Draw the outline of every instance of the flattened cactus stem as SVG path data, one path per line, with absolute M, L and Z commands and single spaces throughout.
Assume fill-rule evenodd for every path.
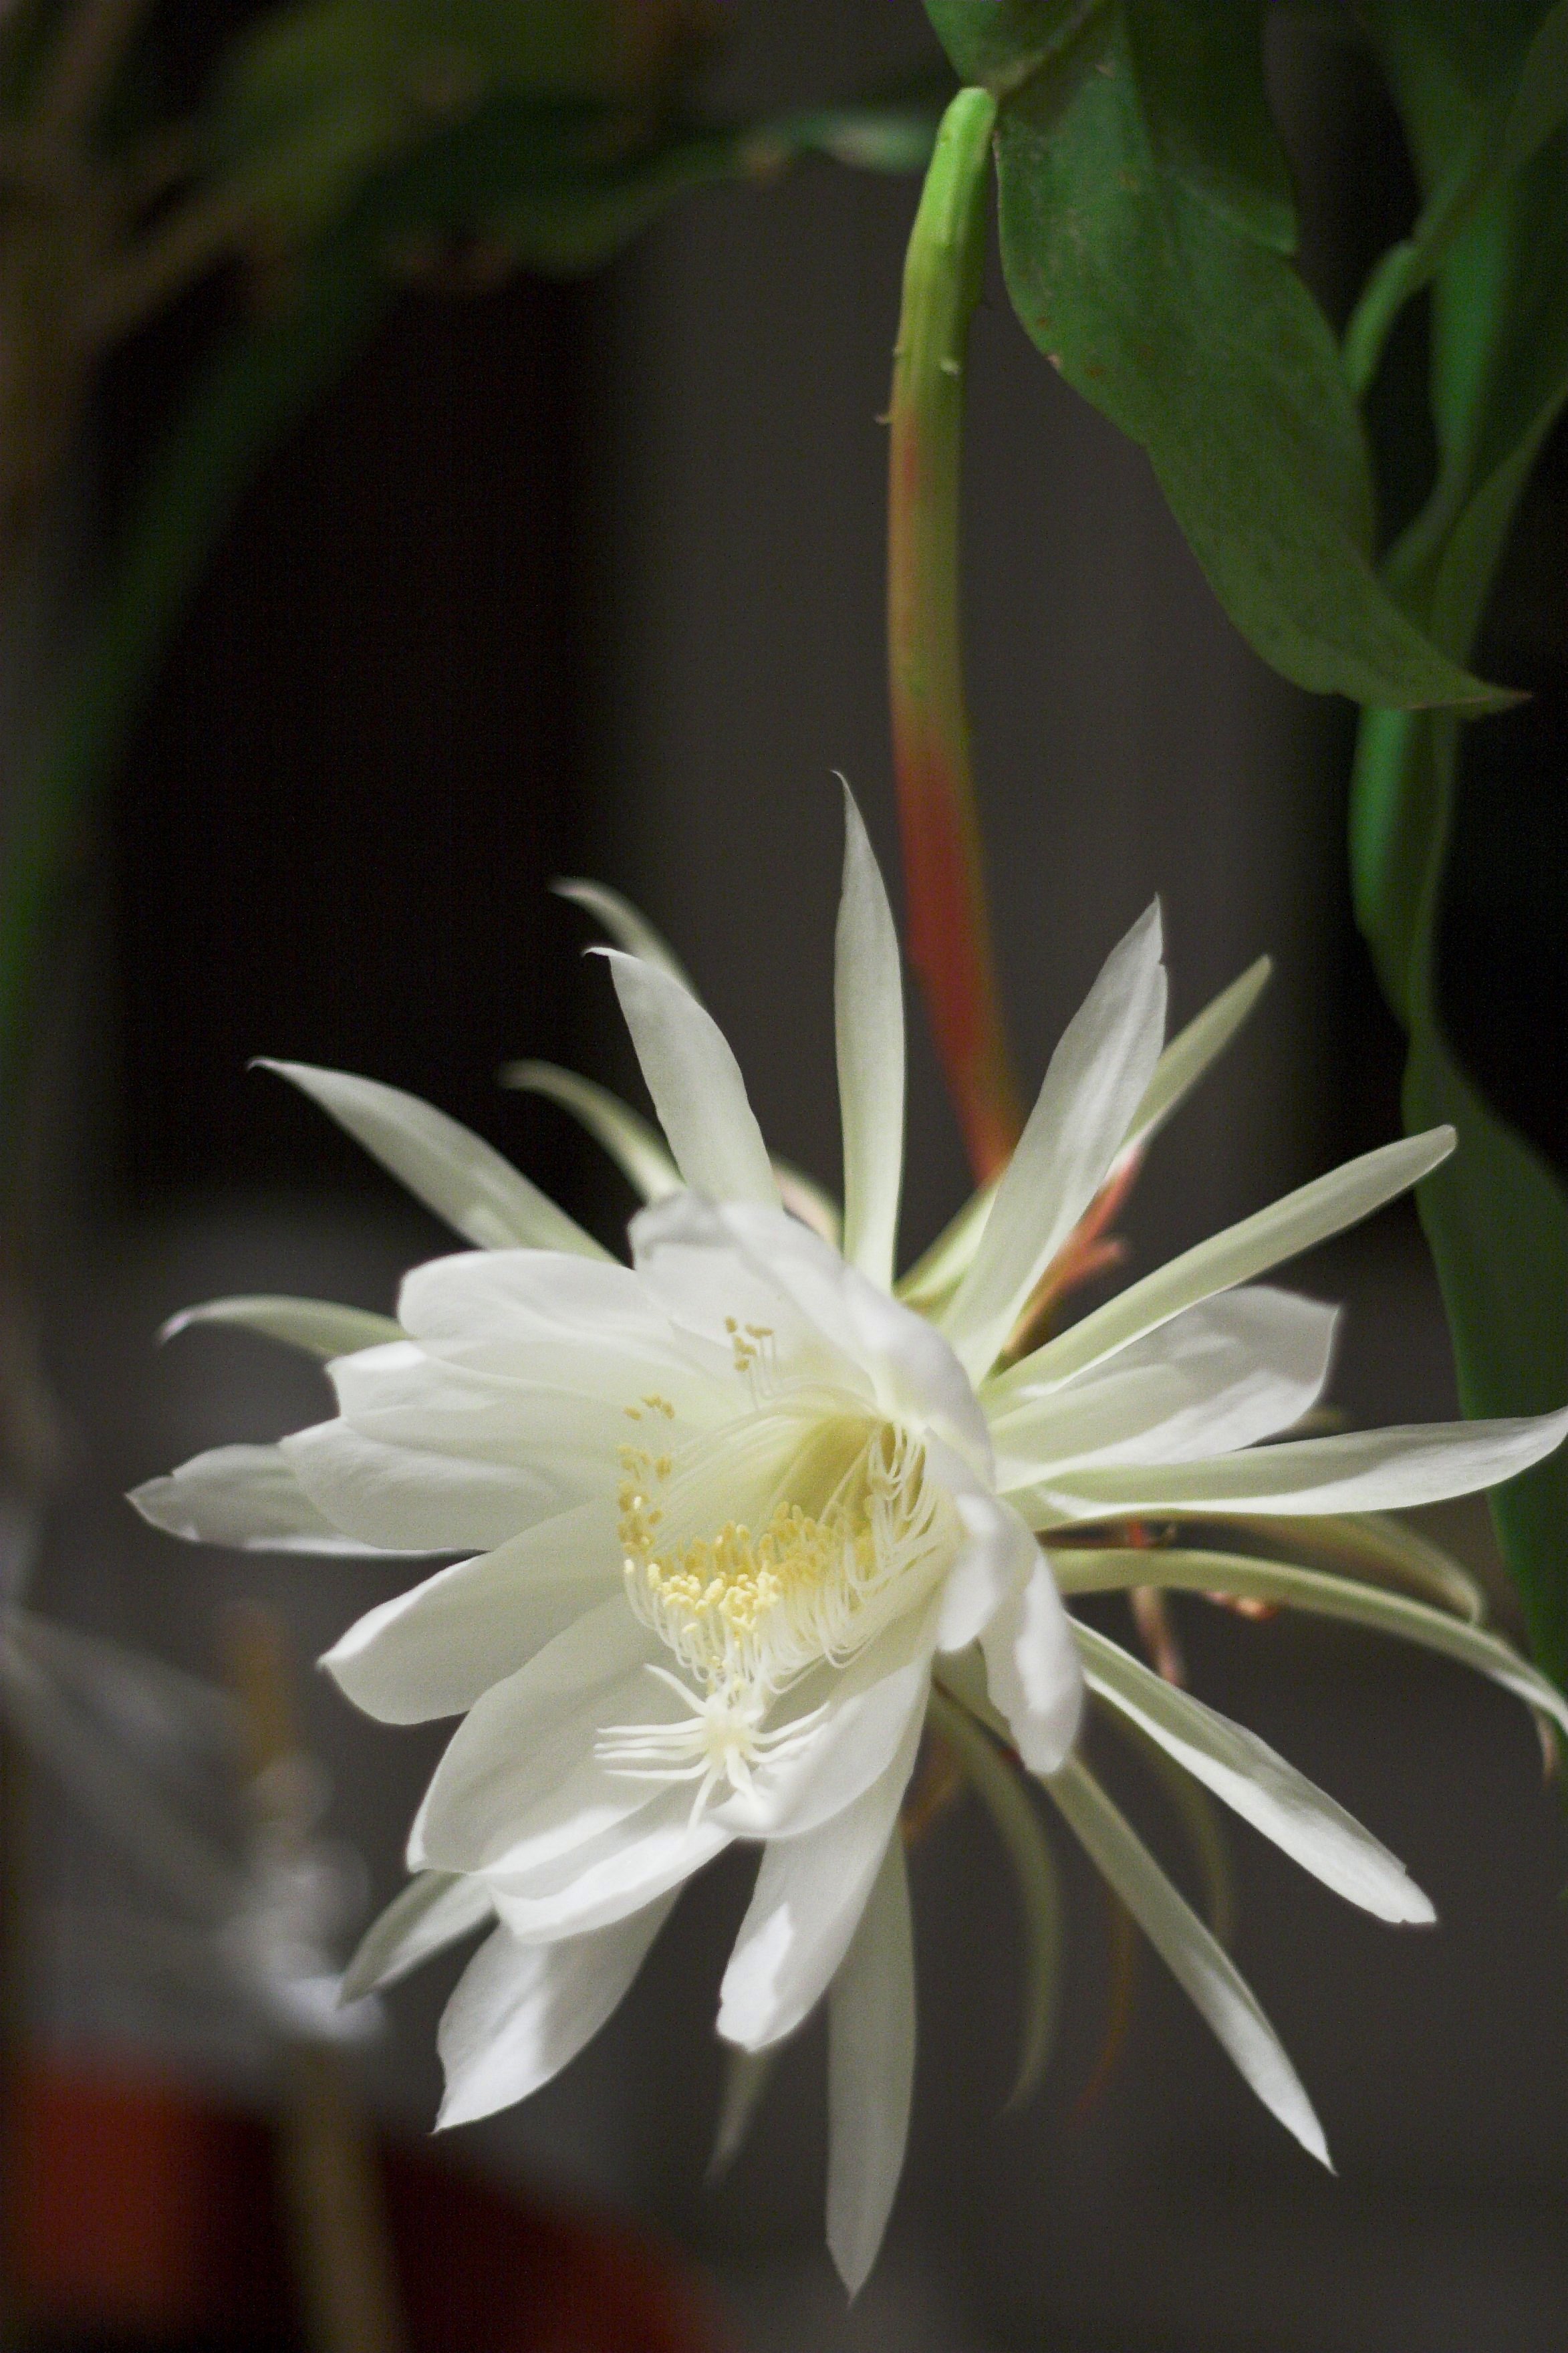
M 958 569 L 963 376 L 969 324 L 980 290 L 994 100 L 987 91 L 968 88 L 952 100 L 941 126 L 907 253 L 890 408 L 889 645 L 893 746 L 905 869 L 910 953 L 924 989 L 940 1056 L 977 1180 L 989 1180 L 1009 1158 L 1021 1127 L 1020 1102 L 1004 1031 L 984 876 L 962 665 Z

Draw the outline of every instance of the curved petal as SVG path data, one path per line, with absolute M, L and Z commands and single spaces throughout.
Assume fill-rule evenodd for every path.
M 1262 956 L 1192 1021 L 1164 1048 L 1120 1148 L 1117 1159 L 1147 1144 L 1228 1043 L 1248 1014 L 1270 975 L 1270 959 Z M 900 1297 L 928 1314 L 935 1314 L 954 1291 L 975 1254 L 1000 1179 L 995 1179 L 974 1194 L 896 1288 Z
M 1293 2067 L 1252 1993 L 1218 1944 L 1186 1905 L 1083 1765 L 1071 1760 L 1045 1783 L 1050 1795 L 1096 1863 L 1194 2003 L 1258 2098 L 1313 2157 L 1331 2165 L 1322 2130 Z
M 1047 1476 L 1052 1465 L 1181 1461 L 1249 1446 L 1293 1425 L 1316 1404 L 1328 1376 L 1338 1312 L 1312 1299 L 1256 1284 L 1198 1305 L 1064 1387 L 1011 1388 L 1001 1404 L 994 1403 L 994 1387 L 984 1394 L 1002 1487 L 1012 1488 Z
M 841 2277 L 852 2295 L 865 2283 L 879 2250 L 902 2168 L 912 2095 L 916 2035 L 912 1929 L 902 1844 L 890 1839 L 853 1943 L 830 1991 L 828 2075 L 829 2141 L 826 2217 L 827 2243 Z
M 857 1336 L 844 1299 L 843 1263 L 822 1239 L 776 1207 L 732 1204 L 717 1206 L 696 1194 L 686 1192 L 644 1209 L 630 1222 L 629 1236 L 637 1275 L 679 1332 L 729 1352 L 736 1331 L 765 1338 L 772 1364 L 794 1381 L 870 1391 L 871 1384 L 858 1359 Z
M 725 2040 L 752 2051 L 778 2042 L 796 2029 L 822 1997 L 847 1949 L 891 1836 L 918 1749 L 922 1720 L 914 1715 L 889 1768 L 859 1797 L 812 1832 L 766 1842 L 754 1892 L 721 1985 L 717 2031 Z
M 546 1061 L 525 1060 L 508 1064 L 500 1074 L 501 1085 L 543 1095 L 563 1106 L 595 1138 L 645 1202 L 659 1199 L 681 1188 L 680 1174 L 664 1143 L 651 1125 L 606 1089 L 587 1079 Z
M 342 1978 L 342 2000 L 352 2002 L 399 1981 L 426 1960 L 494 1917 L 494 1905 L 486 1882 L 472 1876 L 426 1872 L 416 1876 L 368 1929 Z
M 844 1257 L 885 1292 L 891 1285 L 903 1163 L 905 1060 L 903 997 L 897 936 L 886 889 L 858 807 L 845 786 L 846 840 L 842 891 L 836 934 L 836 1034 L 843 1141 L 845 1194 Z
M 992 1619 L 981 1637 L 990 1696 L 1005 1716 L 1024 1763 L 1035 1773 L 1050 1773 L 1058 1768 L 1072 1746 L 1081 1718 L 1083 1682 L 1070 1622 L 1048 1565 L 1038 1556 L 1026 1583 Z
M 700 996 L 690 977 L 663 936 L 629 900 L 610 887 L 590 880 L 571 878 L 557 881 L 552 886 L 556 894 L 590 913 L 622 950 L 666 975 L 696 1000 Z
M 1164 1048 L 1121 1147 L 1123 1154 L 1145 1146 L 1226 1047 L 1248 1017 L 1272 974 L 1271 960 L 1264 955 L 1215 998 Z
M 258 1066 L 273 1071 L 304 1092 L 436 1215 L 481 1248 L 521 1246 L 561 1250 L 599 1258 L 608 1255 L 597 1242 L 484 1141 L 428 1104 L 401 1091 L 359 1076 L 264 1057 Z
M 430 1355 L 414 1342 L 404 1341 L 334 1360 L 328 1370 L 342 1419 L 356 1430 L 385 1443 L 455 1458 L 527 1467 L 566 1504 L 602 1490 L 614 1477 L 617 1448 L 626 1437 L 625 1406 L 637 1396 L 637 1367 L 629 1367 L 609 1395 L 567 1390 L 545 1370 L 542 1378 L 522 1382 Z
M 1028 1386 L 1061 1383 L 1202 1302 L 1245 1282 L 1363 1219 L 1431 1172 L 1454 1148 L 1455 1131 L 1446 1126 L 1378 1148 L 1331 1172 L 1178 1257 L 1106 1303 L 1011 1369 L 995 1386 L 1000 1398 Z
M 662 1129 L 687 1184 L 714 1200 L 750 1199 L 778 1206 L 779 1194 L 768 1155 L 735 1056 L 711 1018 L 685 987 L 655 966 L 614 949 L 602 951 L 612 970 L 616 989 Z
M 441 2128 L 476 2120 L 526 2097 L 560 2072 L 601 2028 L 625 1996 L 674 1900 L 671 1895 L 609 1929 L 549 1946 L 523 1944 L 500 1926 L 473 1957 L 446 2007 L 437 2042 L 446 2075 L 446 2093 L 437 2122 Z
M 1153 1072 L 1161 1050 L 1166 997 L 1157 902 L 1116 948 L 1057 1048 L 1038 1098 L 999 1187 L 973 1262 L 941 1320 L 942 1328 L 973 1378 L 992 1366 L 1039 1276 L 1081 1217 L 1103 1181 Z
M 955 1506 L 966 1531 L 966 1540 L 945 1579 L 937 1627 L 937 1648 L 944 1652 L 961 1650 L 975 1641 L 1003 1606 L 1018 1595 L 1039 1561 L 1038 1548 L 1032 1535 L 1016 1513 L 994 1497 L 972 1493 L 954 1496 Z
M 163 1342 L 194 1326 L 210 1324 L 250 1330 L 324 1360 L 405 1338 L 401 1326 L 391 1318 L 354 1307 L 305 1298 L 274 1295 L 245 1295 L 219 1298 L 184 1310 L 165 1322 L 157 1337 Z
M 524 1529 L 575 1503 L 580 1498 L 541 1472 L 507 1462 L 474 1460 L 384 1441 L 339 1418 L 294 1433 L 281 1441 L 279 1451 L 311 1504 L 366 1547 L 416 1552 L 462 1552 L 496 1547 Z
M 1196 1778 L 1300 1865 L 1348 1901 L 1389 1923 L 1427 1925 L 1436 1917 L 1432 1905 L 1395 1857 L 1347 1812 L 1256 1736 L 1163 1680 L 1092 1629 L 1075 1622 L 1074 1630 L 1089 1686 L 1131 1720 Z
M 566 1852 L 524 1874 L 489 1875 L 499 1916 L 516 1934 L 534 1941 L 554 1941 L 613 1925 L 680 1885 L 726 1847 L 731 1838 L 710 1815 L 693 1820 L 689 1787 L 662 1789 L 645 1806 Z
M 823 1703 L 823 1719 L 795 1754 L 756 1768 L 752 1796 L 732 1795 L 714 1808 L 711 1818 L 738 1837 L 795 1837 L 813 1830 L 856 1799 L 886 1770 L 907 1735 L 911 1719 L 923 1720 L 935 1634 L 935 1609 L 922 1615 L 912 1610 L 872 1641 L 847 1670 L 820 1669 L 795 1688 L 779 1718 L 781 1725 Z
M 446 1543 L 405 1545 L 367 1542 L 343 1532 L 310 1497 L 279 1447 L 235 1445 L 215 1449 L 191 1459 L 171 1474 L 143 1482 L 127 1499 L 150 1524 L 186 1540 L 263 1552 L 308 1553 L 358 1557 L 426 1556 L 430 1551 L 457 1548 Z
M 352 1703 L 384 1722 L 411 1723 L 465 1711 L 582 1616 L 619 1592 L 622 1581 L 613 1504 L 595 1502 L 541 1524 L 492 1552 L 456 1564 L 367 1613 L 350 1627 L 321 1661 Z
M 490 1688 L 467 1715 L 444 1753 L 421 1810 L 410 1866 L 521 1873 L 570 1852 L 650 1802 L 649 1784 L 610 1774 L 595 1759 L 594 1740 L 602 1728 L 626 1721 L 672 1722 L 681 1711 L 672 1693 L 646 1669 L 663 1651 L 618 1595 L 563 1630 L 521 1669 Z
M 1032 1525 L 1145 1512 L 1300 1514 L 1382 1511 L 1425 1504 L 1477 1492 L 1527 1469 L 1554 1450 L 1568 1433 L 1568 1409 L 1540 1417 L 1411 1426 L 1276 1444 L 1207 1460 L 1063 1471 L 1010 1498 Z
M 1121 1590 L 1135 1586 L 1235 1595 L 1296 1608 L 1400 1637 L 1479 1671 L 1559 1725 L 1568 1735 L 1568 1699 L 1499 1637 L 1419 1601 L 1335 1575 L 1225 1552 L 1153 1547 L 1061 1550 L 1053 1556 L 1063 1588 L 1069 1592 Z
M 476 1374 L 533 1386 L 549 1386 L 626 1407 L 655 1388 L 685 1414 L 707 1420 L 717 1407 L 735 1408 L 731 1353 L 721 1340 L 705 1342 L 677 1327 L 641 1278 L 626 1267 L 548 1252 L 465 1253 L 427 1262 L 405 1277 L 398 1303 L 404 1328 L 427 1354 Z

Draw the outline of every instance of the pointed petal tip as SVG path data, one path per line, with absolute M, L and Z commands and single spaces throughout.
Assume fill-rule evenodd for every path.
M 162 1515 L 160 1506 L 166 1510 L 169 1499 L 166 1491 L 174 1489 L 174 1481 L 166 1476 L 149 1480 L 126 1492 L 125 1499 L 148 1524 L 168 1533 L 180 1534 L 178 1526 L 170 1527 L 168 1519 Z

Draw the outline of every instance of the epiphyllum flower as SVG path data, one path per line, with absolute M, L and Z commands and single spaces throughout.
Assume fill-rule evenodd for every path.
M 684 1880 L 733 1841 L 761 1849 L 755 1892 L 722 1984 L 719 2032 L 746 2052 L 775 2045 L 830 1994 L 829 2242 L 851 2285 L 873 2262 L 901 2163 L 914 2053 L 910 1937 L 900 1811 L 930 1706 L 1028 1870 L 1038 1827 L 1007 1779 L 1007 1749 L 1044 1783 L 1269 2107 L 1320 2158 L 1327 2153 L 1307 2096 L 1247 1989 L 1072 1752 L 1086 1684 L 1331 1886 L 1388 1921 L 1429 1920 L 1430 1905 L 1381 1844 L 1269 1750 L 1067 1615 L 1064 1592 L 1161 1584 L 1262 1596 L 1386 1626 L 1478 1665 L 1568 1724 L 1564 1703 L 1500 1641 L 1423 1602 L 1238 1550 L 1129 1550 L 1107 1531 L 1133 1515 L 1217 1524 L 1257 1551 L 1268 1523 L 1298 1551 L 1307 1514 L 1346 1514 L 1356 1555 L 1451 1599 L 1457 1576 L 1415 1537 L 1364 1515 L 1479 1488 L 1535 1462 L 1563 1437 L 1568 1415 L 1257 1444 L 1301 1420 L 1325 1383 L 1332 1311 L 1250 1280 L 1412 1185 L 1451 1148 L 1447 1130 L 1374 1151 L 1153 1273 L 1016 1362 L 1008 1338 L 1097 1196 L 1237 1026 L 1263 976 L 1249 975 L 1162 1055 L 1166 990 L 1155 908 L 1118 947 L 1058 1048 L 1010 1167 L 900 1285 L 893 1284 L 903 1124 L 903 1014 L 897 944 L 882 882 L 852 804 L 837 949 L 837 1030 L 846 1166 L 842 1250 L 787 1209 L 732 1054 L 668 953 L 618 901 L 580 890 L 625 944 L 608 956 L 664 1139 L 583 1081 L 533 1074 L 595 1125 L 647 1197 L 624 1267 L 482 1145 L 426 1107 L 362 1079 L 280 1066 L 479 1250 L 418 1268 L 403 1284 L 397 1325 L 305 1302 L 219 1302 L 194 1315 L 253 1324 L 329 1356 L 339 1414 L 272 1449 L 225 1448 L 138 1492 L 144 1514 L 180 1535 L 257 1547 L 468 1555 L 360 1620 L 326 1662 L 349 1696 L 388 1722 L 461 1715 L 409 1841 L 415 1880 L 361 1953 L 359 1984 L 384 1983 L 441 1944 L 494 1919 L 443 2020 L 447 2123 L 477 2117 L 533 2091 L 575 2053 L 619 2002 Z

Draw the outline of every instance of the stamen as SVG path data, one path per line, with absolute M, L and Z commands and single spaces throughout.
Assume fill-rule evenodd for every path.
M 694 1820 L 717 1788 L 750 1792 L 757 1767 L 781 1762 L 810 1738 L 822 1709 L 772 1732 L 762 1729 L 771 1707 L 803 1675 L 821 1664 L 842 1666 L 898 1616 L 922 1601 L 951 1558 L 959 1533 L 950 1504 L 926 1479 L 923 1446 L 899 1428 L 830 1418 L 806 1425 L 761 1525 L 729 1519 L 716 1533 L 662 1539 L 676 1459 L 633 1445 L 620 1448 L 619 1533 L 626 1596 L 637 1616 L 665 1642 L 679 1672 L 649 1668 L 682 1702 L 689 1715 L 674 1724 L 610 1726 L 600 1735 L 595 1752 L 608 1769 L 635 1778 L 698 1781 Z M 773 1335 L 731 1323 L 731 1341 L 749 1369 Z

